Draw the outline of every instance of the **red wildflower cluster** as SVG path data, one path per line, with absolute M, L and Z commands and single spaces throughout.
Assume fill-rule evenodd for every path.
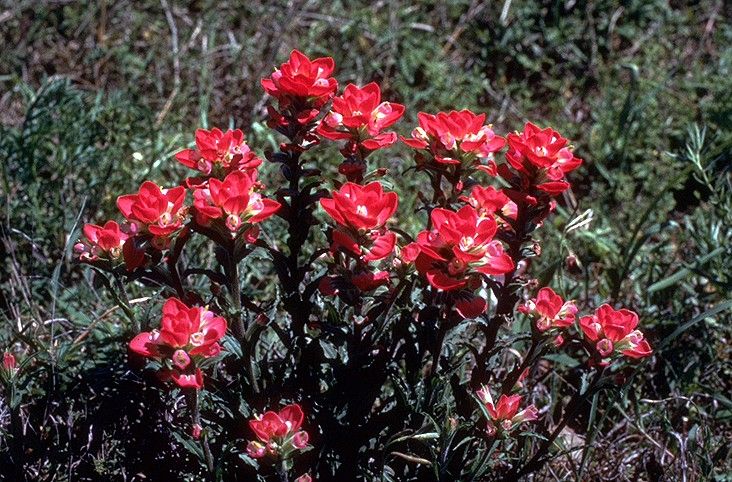
M 226 333 L 227 321 L 204 307 L 189 307 L 177 298 L 170 298 L 164 303 L 160 329 L 138 334 L 130 343 L 130 350 L 145 357 L 159 360 L 165 365 L 161 375 L 165 378 L 169 377 L 181 388 L 203 388 L 203 376 L 199 365 L 201 360 L 218 355 L 221 351 L 220 341 Z
M 258 234 L 257 224 L 275 214 L 280 207 L 280 203 L 263 197 L 258 191 L 262 185 L 257 182 L 257 170 L 250 170 L 245 172 L 235 171 L 227 175 L 223 181 L 213 178 L 209 180 L 207 185 L 197 188 L 194 192 L 194 206 L 196 222 L 202 226 L 217 226 L 221 231 L 229 232 L 232 238 L 244 230 L 248 242 L 254 242 Z
M 487 386 L 483 386 L 476 394 L 483 404 L 489 419 L 487 423 L 487 431 L 490 436 L 494 436 L 499 432 L 508 433 L 524 422 L 532 421 L 538 419 L 538 412 L 534 405 L 530 405 L 524 409 L 519 411 L 522 396 L 517 394 L 511 395 L 502 394 L 499 398 L 497 403 L 494 403 L 490 390 Z
M 74 249 L 81 261 L 92 261 L 100 259 L 113 260 L 119 259 L 122 255 L 123 247 L 129 236 L 125 233 L 121 231 L 120 226 L 114 221 L 111 220 L 106 222 L 104 227 L 92 224 L 86 224 L 82 229 L 85 239 L 75 244 Z
M 614 310 L 609 304 L 604 304 L 597 309 L 593 315 L 582 317 L 579 322 L 584 337 L 589 341 L 602 359 L 609 358 L 613 356 L 623 355 L 636 359 L 652 355 L 652 350 L 643 333 L 636 329 L 639 322 L 638 316 L 635 312 L 625 309 Z
M 365 166 L 364 159 L 373 151 L 390 146 L 398 140 L 395 132 L 384 132 L 385 129 L 391 126 L 401 118 L 405 110 L 404 105 L 381 101 L 381 92 L 379 86 L 372 82 L 361 88 L 351 84 L 347 85 L 342 95 L 334 98 L 331 110 L 320 123 L 316 131 L 322 137 L 333 140 L 348 140 L 341 152 L 346 159 L 339 169 L 342 174 L 346 175 L 349 181 L 360 182 L 363 177 Z
M 3 356 L 2 365 L 0 365 L 0 373 L 6 378 L 11 378 L 17 374 L 19 370 L 15 356 L 9 352 L 4 352 Z
M 253 458 L 271 457 L 285 460 L 297 451 L 305 449 L 308 445 L 308 433 L 300 429 L 304 419 L 303 411 L 298 404 L 293 404 L 283 407 L 279 412 L 267 411 L 249 422 L 249 426 L 259 440 L 249 442 L 247 446 L 247 453 Z
M 222 178 L 228 173 L 258 168 L 262 161 L 250 149 L 245 140 L 243 132 L 239 129 L 222 132 L 218 127 L 211 130 L 199 129 L 195 132 L 196 149 L 185 149 L 174 155 L 178 161 L 189 168 L 199 171 L 203 176 L 208 177 Z M 189 187 L 197 184 L 201 181 L 188 179 Z
M 166 246 L 171 235 L 181 228 L 187 216 L 187 208 L 184 204 L 186 192 L 184 187 L 178 186 L 167 189 L 162 188 L 150 181 L 145 181 L 137 193 L 120 196 L 117 200 L 117 205 L 121 213 L 128 220 L 127 231 L 132 235 L 148 233 L 152 235 L 159 246 Z
M 199 171 L 203 177 L 186 179 L 186 183 L 193 191 L 193 209 L 198 227 L 208 228 L 207 235 L 219 233 L 222 238 L 241 238 L 250 243 L 255 241 L 259 232 L 258 223 L 272 216 L 280 207 L 280 203 L 263 197 L 260 192 L 264 186 L 257 179 L 257 168 L 262 162 L 248 147 L 240 130 L 221 131 L 215 128 L 210 131 L 199 129 L 196 133 L 196 149 L 184 149 L 175 156 L 183 164 Z M 133 270 L 146 264 L 149 255 L 159 260 L 160 251 L 168 248 L 172 240 L 186 238 L 189 208 L 186 204 L 186 189 L 183 185 L 164 189 L 150 181 L 145 181 L 137 193 L 119 196 L 117 206 L 127 221 L 121 225 L 109 220 L 103 227 L 88 223 L 83 229 L 84 237 L 74 247 L 81 261 L 96 264 L 124 260 L 128 270 Z
M 266 92 L 278 101 L 279 110 L 269 106 L 270 119 L 274 127 L 281 126 L 288 126 L 291 121 L 304 125 L 312 121 L 320 112 L 320 108 L 334 96 L 338 86 L 337 82 L 331 75 L 335 66 L 333 59 L 329 57 L 319 58 L 311 60 L 299 51 L 293 50 L 288 61 L 284 63 L 268 78 L 262 79 L 261 83 Z
M 381 271 L 373 272 L 368 264 L 386 258 L 393 252 L 396 242 L 396 234 L 386 228 L 386 222 L 396 211 L 398 204 L 398 195 L 393 192 L 384 192 L 380 183 L 376 181 L 364 186 L 348 182 L 332 194 L 332 198 L 324 198 L 320 200 L 321 206 L 336 223 L 336 227 L 332 231 L 331 253 L 342 253 L 355 260 L 355 268 L 351 270 L 346 258 L 345 269 L 339 274 L 325 278 L 321 284 L 321 291 L 328 295 L 341 294 L 350 286 L 354 286 L 360 291 L 367 292 L 389 282 L 389 272 Z
M 550 128 L 541 129 L 529 122 L 521 133 L 511 133 L 507 137 L 509 147 L 506 157 L 508 163 L 499 167 L 498 172 L 502 177 L 511 183 L 514 188 L 526 193 L 530 193 L 535 190 L 552 195 L 557 195 L 568 189 L 569 185 L 565 178 L 566 174 L 576 169 L 582 164 L 582 160 L 574 156 L 568 145 L 568 140 L 564 138 L 556 131 Z
M 428 157 L 420 156 L 417 161 L 423 168 L 443 170 L 452 165 L 461 166 L 469 173 L 474 169 L 485 170 L 493 173 L 493 154 L 503 148 L 506 139 L 496 135 L 490 125 L 485 125 L 485 114 L 475 114 L 467 109 L 462 111 L 440 112 L 434 115 L 425 113 L 418 113 L 419 126 L 412 131 L 411 138 L 402 138 L 404 143 L 415 149 L 429 153 Z
M 432 358 L 424 373 L 441 378 L 451 356 L 443 345 L 459 322 L 488 312 L 488 292 L 497 300 L 489 316 L 469 327 L 481 341 L 468 348 L 474 361 L 467 396 L 497 373 L 505 373 L 504 388 L 496 403 L 485 384 L 478 392 L 490 436 L 505 435 L 539 415 L 533 404 L 521 408 L 522 396 L 506 390 L 520 385 L 533 363 L 544 355 L 546 338 L 554 335 L 558 347 L 569 332 L 590 351 L 597 376 L 583 396 L 590 393 L 613 357 L 643 358 L 653 353 L 632 311 L 603 305 L 576 325 L 577 306 L 546 287 L 517 309 L 531 320 L 530 341 L 525 359 L 512 371 L 491 368 L 510 336 L 500 338 L 503 324 L 514 315 L 531 257 L 540 255 L 540 247 L 531 234 L 557 204 L 554 198 L 570 187 L 565 176 L 583 163 L 572 152 L 568 141 L 554 130 L 527 123 L 523 131 L 500 137 L 486 121 L 486 116 L 468 110 L 418 114 L 419 124 L 403 142 L 414 150 L 418 169 L 430 175 L 433 198 L 417 193 L 430 220 L 413 241 L 397 245 L 397 236 L 411 240 L 410 233 L 387 226 L 399 204 L 397 193 L 385 191 L 380 181 L 364 182 L 384 174 L 385 168 L 366 174 L 366 157 L 397 142 L 397 133 L 388 130 L 405 114 L 404 105 L 383 101 L 380 87 L 373 82 L 361 87 L 349 83 L 339 96 L 332 58 L 310 59 L 296 50 L 262 85 L 274 101 L 269 107 L 269 125 L 287 138 L 278 151 L 267 155 L 288 182 L 277 191 L 277 201 L 267 198 L 257 170 L 263 161 L 248 147 L 242 130 L 196 130 L 195 147 L 181 150 L 174 157 L 198 175 L 168 189 L 146 180 L 136 193 L 120 196 L 116 203 L 126 221 L 83 226 L 84 239 L 74 246 L 80 260 L 112 272 L 116 280 L 126 278 L 165 287 L 187 300 L 203 300 L 193 287 L 209 284 L 211 305 L 231 321 L 244 358 L 220 367 L 227 384 L 243 373 L 249 377 L 240 385 L 253 396 L 271 396 L 272 380 L 279 375 L 292 395 L 317 386 L 323 362 L 318 355 L 336 359 L 344 348 L 349 362 L 332 366 L 333 390 L 351 386 L 340 379 L 366 369 L 388 375 L 389 363 L 397 363 L 416 374 L 420 360 Z M 161 364 L 159 375 L 183 388 L 203 388 L 203 367 L 222 351 L 221 341 L 227 330 L 227 320 L 205 307 L 188 305 L 176 297 L 164 302 L 160 328 L 138 334 L 128 343 L 131 351 Z M 268 410 L 248 423 L 255 436 L 245 448 L 249 456 L 264 462 L 280 462 L 276 469 L 288 477 L 293 455 L 308 448 L 308 433 L 302 429 L 304 415 L 300 406 L 292 403 L 277 411 Z M 257 261 L 270 259 L 279 283 L 276 302 L 251 299 L 249 289 L 242 289 L 240 274 L 239 265 L 255 248 L 263 254 Z M 339 170 L 349 182 L 332 181 L 338 188 L 328 193 L 322 166 L 312 165 L 308 150 L 322 139 L 344 142 Z M 268 367 L 259 366 L 259 331 L 271 328 L 287 347 L 286 354 L 266 358 L 285 367 L 264 377 L 265 389 L 257 386 Z M 217 266 L 194 266 L 197 256 L 182 256 L 188 238 L 199 233 L 214 242 Z M 310 246 L 318 202 L 331 221 L 329 250 Z M 259 237 L 261 223 L 277 214 L 287 223 L 287 241 L 271 243 Z M 185 398 L 192 415 L 192 435 L 207 448 L 207 431 L 203 431 L 198 393 L 190 390 Z M 304 393 L 317 415 L 336 411 L 329 393 Z M 324 423 L 317 427 L 325 440 L 342 421 L 364 418 L 361 408 L 348 406 L 336 424 Z M 322 339 L 315 340 L 307 330 L 324 304 L 329 313 L 322 317 Z M 481 185 L 474 175 L 481 171 L 502 178 L 503 188 Z M 385 383 L 373 377 L 363 383 L 381 383 L 357 391 L 365 397 L 380 397 Z M 17 372 L 16 359 L 6 352 L 0 374 Z M 355 321 L 352 332 L 332 323 L 339 313 Z M 287 311 L 285 322 L 269 322 L 269 316 Z M 339 297 L 321 304 L 314 294 L 318 288 L 322 295 Z M 495 156 L 508 144 L 504 163 Z M 369 398 L 362 407 L 377 407 L 376 398 Z M 311 263 L 327 269 L 325 276 Z M 296 480 L 312 480 L 306 473 Z M 291 371 L 285 362 L 296 361 Z
M 504 251 L 502 243 L 494 238 L 498 228 L 495 218 L 481 216 L 477 210 L 468 204 L 456 212 L 441 208 L 434 209 L 431 214 L 432 229 L 419 232 L 416 241 L 403 249 L 402 257 L 406 262 L 414 261 L 417 269 L 435 289 L 452 292 L 458 290 L 462 292 L 456 301 L 455 307 L 463 317 L 470 318 L 477 316 L 486 310 L 486 301 L 472 293 L 482 285 L 482 275 L 500 275 L 514 270 L 514 263 L 510 256 Z
M 362 257 L 364 261 L 374 261 L 382 259 L 392 253 L 395 245 L 396 237 L 394 233 L 385 228 L 386 221 L 395 213 L 398 203 L 398 195 L 393 192 L 384 192 L 380 182 L 373 182 L 365 186 L 349 183 L 344 184 L 339 190 L 332 193 L 332 198 L 321 199 L 320 203 L 323 208 L 338 225 L 333 234 L 332 251 L 344 251 L 358 257 Z
M 549 287 L 545 287 L 540 290 L 535 298 L 528 301 L 523 305 L 519 307 L 520 311 L 530 316 L 534 321 L 536 329 L 541 332 L 545 332 L 553 328 L 562 329 L 572 326 L 574 324 L 575 316 L 578 310 L 574 301 L 565 301 Z

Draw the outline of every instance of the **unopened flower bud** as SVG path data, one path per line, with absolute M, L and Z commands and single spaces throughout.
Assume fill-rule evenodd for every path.
M 606 338 L 597 342 L 596 347 L 598 351 L 602 357 L 606 357 L 613 353 L 614 347 L 612 341 Z
M 550 320 L 546 317 L 540 317 L 536 322 L 536 327 L 538 331 L 542 332 L 546 331 L 550 329 L 552 325 Z
M 268 317 L 265 313 L 259 313 L 255 319 L 255 323 L 261 326 L 266 326 L 269 322 L 270 321 Z
M 255 441 L 250 441 L 247 446 L 246 450 L 248 455 L 253 458 L 261 458 L 265 456 L 267 452 L 267 446 L 259 442 Z
M 207 160 L 203 159 L 199 159 L 196 166 L 199 171 L 206 175 L 208 175 L 211 173 L 213 166 L 211 162 Z
M 541 256 L 542 249 L 540 243 L 536 241 L 534 241 L 532 245 L 532 250 L 535 254 L 537 256 Z
M 304 431 L 299 431 L 293 436 L 292 443 L 294 447 L 298 449 L 302 449 L 306 447 L 309 439 L 309 435 Z
M 177 349 L 172 356 L 173 364 L 181 370 L 186 368 L 190 363 L 190 358 L 188 354 L 182 349 Z
M 237 215 L 231 214 L 227 216 L 226 220 L 226 224 L 227 228 L 231 231 L 235 231 L 238 229 L 241 224 L 241 218 Z
M 13 354 L 9 352 L 5 352 L 3 356 L 3 363 L 2 365 L 4 369 L 8 371 L 12 371 L 16 369 L 17 365 L 17 363 L 16 359 Z

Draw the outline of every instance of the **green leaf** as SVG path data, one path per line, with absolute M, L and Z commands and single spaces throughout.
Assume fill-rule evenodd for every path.
M 566 354 L 562 353 L 553 354 L 545 355 L 543 358 L 547 360 L 552 361 L 560 365 L 572 368 L 579 366 L 581 363 L 574 358 Z
M 184 437 L 179 433 L 174 431 L 173 435 L 179 443 L 200 460 L 200 461 L 205 462 L 205 456 L 200 446 L 192 439 L 186 436 Z
M 695 267 L 693 268 L 686 267 L 679 270 L 675 273 L 651 285 L 647 291 L 651 293 L 662 290 L 675 284 L 683 279 L 695 270 L 701 268 L 708 261 L 725 251 L 725 247 L 720 246 L 713 251 L 702 257 L 695 263 Z
M 732 300 L 728 300 L 721 303 L 697 316 L 680 326 L 671 334 L 662 340 L 658 347 L 659 351 L 668 345 L 672 341 L 682 334 L 698 322 L 730 308 L 732 308 Z
M 338 352 L 335 346 L 331 343 L 321 338 L 319 341 L 321 347 L 323 351 L 324 356 L 328 359 L 336 359 L 338 355 Z

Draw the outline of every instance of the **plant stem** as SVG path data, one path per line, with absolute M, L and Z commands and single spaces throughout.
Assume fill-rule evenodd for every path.
M 522 247 L 528 236 L 528 228 L 526 224 L 526 205 L 522 202 L 517 205 L 517 218 L 513 226 L 516 234 L 508 240 L 508 253 L 515 263 L 514 271 L 504 274 L 504 281 L 496 294 L 497 300 L 496 312 L 487 324 L 479 326 L 485 337 L 485 343 L 476 359 L 476 365 L 471 376 L 471 387 L 476 390 L 482 384 L 487 382 L 488 373 L 486 367 L 488 356 L 495 344 L 499 329 L 508 318 L 512 316 L 515 306 L 518 301 L 517 289 L 512 285 L 519 264 L 522 259 Z
M 192 414 L 192 422 L 193 426 L 201 426 L 201 420 L 199 402 L 199 392 L 198 388 L 193 390 L 189 390 L 186 394 L 187 401 Z M 214 461 L 205 433 L 202 440 L 202 444 L 208 470 L 212 473 L 214 472 Z
M 280 464 L 277 469 L 278 477 L 279 475 L 280 482 L 289 482 L 288 470 L 286 466 L 286 462 L 283 460 Z
M 577 391 L 565 408 L 562 419 L 559 424 L 550 435 L 543 443 L 531 459 L 518 470 L 514 469 L 508 474 L 504 480 L 517 480 L 523 476 L 540 470 L 547 461 L 545 457 L 546 454 L 555 440 L 573 417 L 587 398 L 595 393 L 595 387 L 602 377 L 605 368 L 602 368 L 597 370 L 592 380 L 584 393 L 580 393 L 580 390 Z
M 534 354 L 539 344 L 535 338 L 532 338 L 532 343 L 521 364 L 515 369 L 505 378 L 501 389 L 501 393 L 506 395 L 510 393 L 526 368 L 528 368 L 534 360 Z
M 229 265 L 228 269 L 229 283 L 229 289 L 235 311 L 233 327 L 235 336 L 241 343 L 245 340 L 246 330 L 242 316 L 241 292 L 238 265 L 235 260 L 234 254 L 229 251 L 228 256 Z

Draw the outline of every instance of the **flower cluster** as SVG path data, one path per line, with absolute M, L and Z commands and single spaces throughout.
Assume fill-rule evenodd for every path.
M 333 59 L 329 57 L 319 58 L 311 60 L 299 51 L 293 50 L 288 61 L 284 63 L 268 78 L 262 79 L 261 83 L 265 91 L 278 101 L 279 111 L 270 105 L 269 111 L 272 127 L 286 127 L 293 121 L 301 125 L 307 124 L 315 119 L 320 112 L 320 108 L 334 96 L 338 86 L 337 82 L 331 75 L 335 67 Z
M 123 254 L 123 248 L 125 243 L 129 236 L 121 230 L 117 222 L 111 220 L 106 222 L 104 226 L 100 226 L 92 224 L 86 224 L 83 228 L 84 240 L 80 240 L 74 247 L 76 253 L 82 261 L 111 260 L 119 259 Z
M 470 205 L 475 208 L 481 218 L 495 217 L 496 221 L 501 228 L 510 228 L 509 223 L 515 220 L 517 215 L 517 206 L 506 194 L 492 186 L 485 186 L 475 185 L 469 196 L 461 196 L 460 200 Z
M 537 296 L 519 307 L 519 311 L 530 316 L 534 321 L 536 329 L 541 332 L 545 332 L 553 328 L 562 329 L 572 326 L 574 324 L 575 316 L 578 310 L 573 300 L 565 301 L 548 286 L 539 290 Z
M 102 226 L 88 224 L 83 227 L 84 238 L 75 244 L 75 251 L 79 256 L 80 261 L 93 264 L 115 262 L 123 259 L 128 270 L 133 270 L 145 264 L 147 247 L 159 251 L 167 248 L 173 238 L 184 230 L 183 226 L 188 214 L 188 209 L 185 203 L 186 189 L 181 186 L 162 188 L 153 182 L 147 181 L 142 184 L 137 193 L 118 196 L 117 205 L 126 222 L 121 225 L 111 219 Z
M 402 257 L 406 262 L 414 261 L 417 269 L 435 289 L 451 292 L 460 292 L 454 306 L 461 316 L 468 318 L 477 316 L 486 310 L 486 303 L 484 299 L 472 293 L 482 285 L 483 275 L 500 275 L 514 270 L 514 261 L 504 250 L 502 243 L 494 238 L 498 228 L 495 218 L 482 216 L 473 206 L 466 205 L 456 212 L 441 208 L 434 209 L 431 214 L 432 229 L 420 232 L 415 242 L 402 249 Z
M 370 291 L 388 282 L 389 278 L 388 272 L 382 271 L 372 272 L 369 263 L 381 260 L 392 254 L 396 243 L 396 234 L 386 228 L 386 223 L 396 211 L 398 204 L 398 195 L 393 192 L 384 192 L 380 183 L 375 181 L 364 186 L 349 182 L 345 183 L 340 189 L 332 193 L 332 198 L 324 198 L 320 200 L 321 208 L 337 223 L 331 234 L 331 250 L 333 254 L 340 253 L 355 261 L 355 268 L 351 270 L 351 265 L 344 258 L 344 268 L 341 273 L 325 278 L 321 285 L 321 291 L 329 295 L 338 294 L 345 295 L 347 286 L 354 286 L 361 291 Z
M 258 223 L 274 215 L 280 207 L 280 203 L 264 197 L 260 192 L 264 187 L 258 180 L 258 167 L 262 161 L 248 148 L 241 130 L 222 131 L 215 128 L 209 131 L 200 129 L 196 132 L 196 149 L 184 149 L 175 156 L 183 164 L 199 171 L 202 177 L 186 179 L 186 185 L 192 190 L 195 227 L 216 240 L 240 237 L 250 244 L 256 241 L 259 231 Z M 123 260 L 129 271 L 145 265 L 152 255 L 159 260 L 159 252 L 169 248 L 175 238 L 185 239 L 188 235 L 187 224 L 190 208 L 186 203 L 187 190 L 185 186 L 163 188 L 150 181 L 144 181 L 137 193 L 118 196 L 117 205 L 125 220 L 121 225 L 111 219 L 102 226 L 88 224 L 83 227 L 84 237 L 73 246 L 82 263 L 107 264 Z
M 468 110 L 441 112 L 436 114 L 418 113 L 419 126 L 412 131 L 411 138 L 402 138 L 404 143 L 415 149 L 426 152 L 429 156 L 420 156 L 417 164 L 426 169 L 434 169 L 443 170 L 450 166 L 460 166 L 469 173 L 476 169 L 493 171 L 493 154 L 505 146 L 505 139 L 496 135 L 490 125 L 485 125 L 485 114 L 475 114 Z
M 563 138 L 558 132 L 550 128 L 541 129 L 535 125 L 529 122 L 521 133 L 511 133 L 507 137 L 509 147 L 505 157 L 508 163 L 499 167 L 498 173 L 516 189 L 524 193 L 541 192 L 551 195 L 557 195 L 568 189 L 569 185 L 565 178 L 566 174 L 576 169 L 582 164 L 582 160 L 576 157 L 570 149 L 567 139 Z M 529 195 L 528 200 L 534 202 L 536 197 Z
M 213 178 L 209 180 L 207 186 L 201 186 L 194 191 L 194 208 L 196 221 L 199 225 L 207 227 L 214 226 L 219 226 L 221 231 L 228 231 L 232 238 L 242 231 L 246 232 L 245 237 L 249 243 L 256 241 L 258 233 L 258 223 L 274 215 L 280 207 L 280 203 L 263 197 L 258 191 L 262 185 L 257 182 L 257 170 L 244 171 L 235 171 L 227 175 L 223 181 Z
M 364 159 L 373 151 L 390 146 L 396 142 L 397 136 L 395 132 L 384 132 L 384 130 L 397 122 L 404 115 L 405 107 L 400 104 L 381 101 L 381 92 L 379 86 L 372 82 L 361 88 L 351 84 L 347 85 L 343 94 L 333 99 L 331 110 L 319 124 L 316 132 L 322 137 L 333 140 L 348 140 L 341 152 L 346 159 L 338 169 L 349 181 L 360 182 L 363 178 L 365 167 Z
M 502 394 L 495 404 L 489 388 L 483 385 L 476 393 L 477 397 L 483 403 L 488 419 L 486 430 L 490 436 L 495 436 L 499 431 L 502 433 L 509 433 L 522 423 L 536 420 L 539 416 L 535 405 L 530 405 L 519 412 L 522 396 L 517 394 L 511 395 Z
M 256 168 L 263 162 L 250 149 L 245 140 L 243 131 L 237 129 L 224 132 L 217 128 L 210 130 L 198 129 L 195 134 L 196 149 L 185 149 L 177 153 L 175 157 L 181 164 L 198 171 L 206 178 L 210 177 L 221 178 L 234 171 L 243 171 Z M 191 187 L 201 183 L 200 179 L 188 179 L 188 183 Z
M 636 313 L 626 309 L 615 310 L 605 303 L 597 309 L 593 315 L 584 316 L 579 319 L 579 328 L 592 354 L 598 355 L 603 364 L 611 357 L 624 355 L 635 359 L 651 356 L 652 350 L 642 332 L 636 329 L 639 321 Z M 527 301 L 518 307 L 518 311 L 528 316 L 533 322 L 537 332 L 556 334 L 555 345 L 559 346 L 564 343 L 565 330 L 574 326 L 578 309 L 574 301 L 565 301 L 549 287 L 544 287 L 538 292 L 536 297 Z
M 598 307 L 594 314 L 580 318 L 579 324 L 585 339 L 589 341 L 596 352 L 603 360 L 615 356 L 624 355 L 634 359 L 642 358 L 652 355 L 652 350 L 643 333 L 636 329 L 639 322 L 638 316 L 635 312 L 625 309 L 614 310 L 608 303 Z
M 443 349 L 452 329 L 465 320 L 482 318 L 464 331 L 479 340 L 467 349 L 474 362 L 464 397 L 477 392 L 490 436 L 507 436 L 524 423 L 538 419 L 537 409 L 511 390 L 531 390 L 532 384 L 521 384 L 532 365 L 543 357 L 551 335 L 558 347 L 571 332 L 575 346 L 585 346 L 600 380 L 606 365 L 615 357 L 644 358 L 653 353 L 632 311 L 603 305 L 577 322 L 578 306 L 546 286 L 517 309 L 531 319 L 531 336 L 503 337 L 500 331 L 513 316 L 527 282 L 528 257 L 541 255 L 532 233 L 555 207 L 557 197 L 570 187 L 566 175 L 582 165 L 566 139 L 551 128 L 541 129 L 528 122 L 523 131 L 500 137 L 486 121 L 486 115 L 464 110 L 418 115 L 419 124 L 403 142 L 413 150 L 418 169 L 430 176 L 433 198 L 417 193 L 428 218 L 414 238 L 405 226 L 389 227 L 400 199 L 376 180 L 386 172 L 385 168 L 366 174 L 366 160 L 373 152 L 393 145 L 399 137 L 391 129 L 406 112 L 403 105 L 382 100 L 382 90 L 374 82 L 361 87 L 349 83 L 339 96 L 332 58 L 310 59 L 297 50 L 261 85 L 272 98 L 268 124 L 288 139 L 266 159 L 279 164 L 287 184 L 277 191 L 277 201 L 266 197 L 259 170 L 262 160 L 250 149 L 241 130 L 198 129 L 194 147 L 181 150 L 174 157 L 197 175 L 167 189 L 147 180 L 136 192 L 116 199 L 125 222 L 108 221 L 102 226 L 87 223 L 75 248 L 80 260 L 111 272 L 116 280 L 131 279 L 160 286 L 183 297 L 166 299 L 159 328 L 137 334 L 128 344 L 131 352 L 155 361 L 160 376 L 187 390 L 185 397 L 192 415 L 192 435 L 206 447 L 208 431 L 202 429 L 198 390 L 203 388 L 204 369 L 220 354 L 229 318 L 234 340 L 244 358 L 221 364 L 221 379 L 253 396 L 272 397 L 273 381 L 280 375 L 289 396 L 306 398 L 316 415 L 337 412 L 331 397 L 315 391 L 323 365 L 319 353 L 330 359 L 347 352 L 349 361 L 327 372 L 337 390 L 351 386 L 338 377 L 378 384 L 360 392 L 366 398 L 384 393 L 383 381 L 359 378 L 355 369 L 387 374 L 391 361 L 419 376 L 419 361 L 433 358 L 425 376 L 442 377 L 452 354 Z M 292 470 L 291 457 L 309 448 L 302 407 L 292 404 L 248 420 L 254 436 L 245 451 L 260 464 L 276 462 L 278 472 Z M 262 253 L 255 263 L 270 262 L 279 281 L 276 301 L 256 300 L 241 286 L 240 269 L 240 263 L 256 249 Z M 327 179 L 322 168 L 301 155 L 324 139 L 345 142 L 339 171 L 347 180 Z M 257 344 L 261 330 L 272 329 L 288 349 L 274 357 L 283 369 L 266 373 Z M 183 249 L 201 245 L 186 242 L 197 234 L 213 242 L 217 266 L 195 266 L 198 256 L 186 256 Z M 287 240 L 259 239 L 261 223 L 277 214 L 287 223 Z M 328 248 L 311 245 L 318 204 L 329 218 Z M 524 360 L 511 372 L 491 365 L 509 351 L 524 348 L 531 343 Z M 342 420 L 363 419 L 363 412 L 348 405 L 336 423 L 316 424 L 325 440 Z M 507 376 L 496 402 L 485 383 L 502 372 Z M 318 340 L 306 329 L 327 305 Z M 14 357 L 6 353 L 1 374 L 18 371 Z M 455 403 L 457 415 L 469 420 L 474 406 Z M 501 178 L 502 189 L 480 183 L 485 174 Z M 358 321 L 351 327 L 331 323 L 340 315 Z M 282 322 L 267 323 L 269 315 L 287 313 Z M 321 295 L 338 297 L 321 304 L 315 294 L 319 288 Z M 381 403 L 372 397 L 360 405 L 368 409 Z M 211 293 L 197 293 L 195 288 L 208 285 Z M 506 145 L 505 162 L 496 158 Z M 488 314 L 488 298 L 497 300 Z M 296 480 L 312 480 L 306 473 Z
M 339 190 L 332 193 L 333 198 L 324 198 L 320 200 L 321 206 L 326 212 L 338 225 L 333 234 L 332 251 L 343 251 L 358 257 L 362 257 L 364 261 L 376 261 L 387 257 L 394 249 L 396 238 L 394 233 L 385 228 L 386 221 L 396 212 L 399 197 L 393 192 L 384 192 L 380 182 L 373 182 L 365 186 L 349 183 L 344 184 Z
M 170 236 L 181 228 L 187 216 L 187 207 L 184 206 L 186 191 L 184 187 L 178 186 L 167 189 L 160 187 L 151 181 L 145 181 L 137 193 L 120 196 L 117 200 L 117 205 L 121 213 L 128 220 L 128 230 L 130 234 L 150 233 L 162 245 L 166 244 Z
M 269 457 L 285 460 L 297 451 L 301 451 L 307 448 L 309 438 L 308 433 L 300 429 L 304 419 L 303 411 L 298 404 L 293 404 L 283 407 L 279 412 L 267 411 L 249 422 L 249 426 L 259 440 L 249 442 L 247 446 L 247 452 L 250 457 L 259 459 Z
M 203 388 L 203 376 L 199 365 L 201 360 L 218 355 L 222 349 L 219 342 L 226 333 L 227 321 L 204 307 L 190 307 L 177 298 L 170 298 L 164 303 L 160 329 L 138 334 L 129 344 L 132 351 L 145 357 L 159 360 L 164 366 L 161 375 L 165 378 L 169 377 L 181 388 Z
M 3 357 L 2 363 L 0 366 L 0 370 L 6 378 L 12 378 L 19 370 L 15 356 L 9 352 L 4 352 Z

